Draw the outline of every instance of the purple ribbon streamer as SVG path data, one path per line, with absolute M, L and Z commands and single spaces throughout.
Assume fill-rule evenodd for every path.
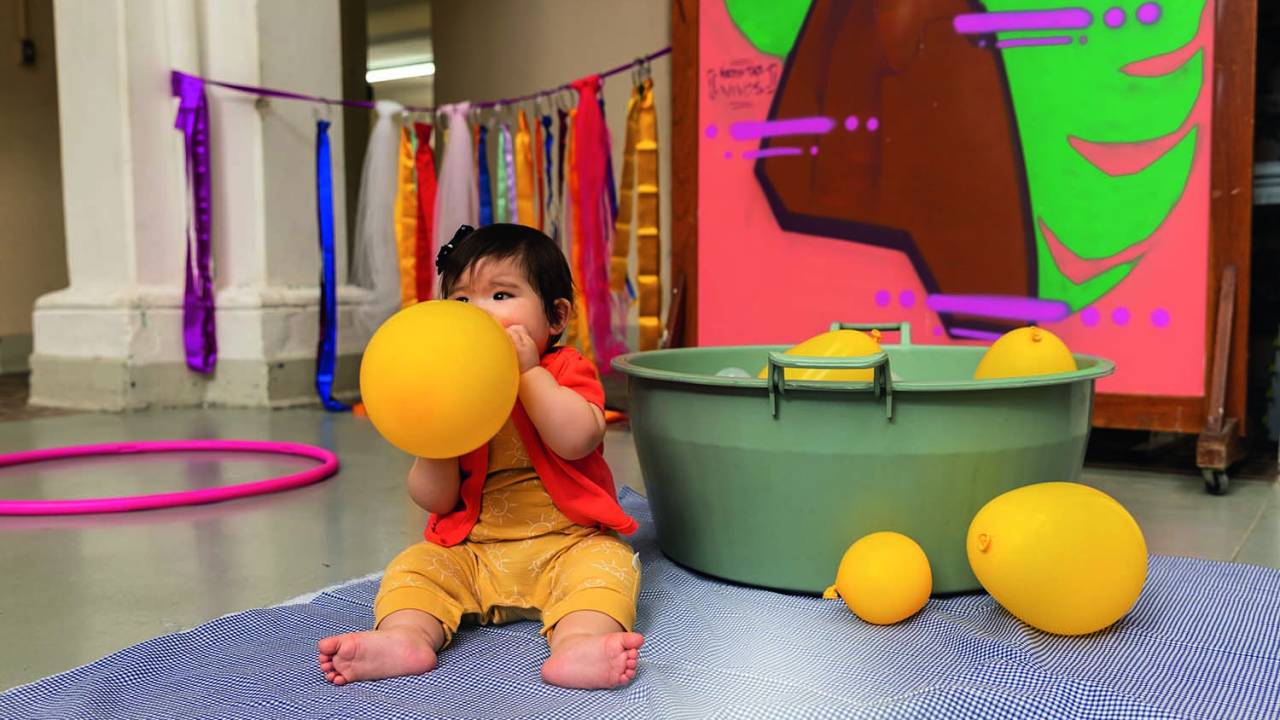
M 193 370 L 202 373 L 211 373 L 216 365 L 217 349 L 215 326 L 215 306 L 210 265 L 211 235 L 211 162 L 209 146 L 209 115 L 203 80 L 174 70 L 171 75 L 171 93 L 180 99 L 174 127 L 184 133 L 186 177 L 191 194 L 187 227 L 187 253 L 183 305 L 183 335 L 187 366 Z

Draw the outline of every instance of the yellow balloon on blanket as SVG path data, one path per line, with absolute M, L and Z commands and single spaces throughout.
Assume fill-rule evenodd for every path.
M 1077 483 L 1051 482 L 1022 487 L 995 497 L 975 515 L 968 532 L 967 553 L 971 568 L 983 587 L 1009 612 L 1031 626 L 1059 635 L 1083 635 L 1103 629 L 1118 621 L 1133 607 L 1144 585 L 1148 564 L 1146 544 L 1138 524 L 1120 503 L 1099 490 Z
M 878 330 L 869 334 L 853 329 L 839 329 L 816 336 L 786 351 L 788 355 L 815 357 L 858 357 L 872 355 L 881 351 Z M 820 369 L 786 368 L 785 380 L 861 382 L 872 382 L 874 369 Z M 767 378 L 768 365 L 757 374 L 760 379 Z
M 430 458 L 455 458 L 480 447 L 500 431 L 513 410 L 519 383 L 518 361 L 513 343 L 499 323 L 481 309 L 463 302 L 443 300 L 419 303 L 399 311 L 379 327 L 366 347 L 360 369 L 360 388 L 366 412 L 378 432 L 393 445 L 413 455 Z
M 877 532 L 863 537 L 848 547 L 840 563 L 835 583 L 824 592 L 823 598 L 842 598 L 854 614 L 868 623 L 884 625 L 897 623 L 914 615 L 926 604 L 932 589 L 931 569 L 926 555 L 917 543 L 907 536 L 894 532 Z
M 992 379 L 1030 376 L 1074 371 L 1078 368 L 1073 356 L 1064 342 L 1050 331 L 1039 327 L 1024 327 L 1007 332 L 991 345 L 981 359 L 974 374 L 974 379 Z

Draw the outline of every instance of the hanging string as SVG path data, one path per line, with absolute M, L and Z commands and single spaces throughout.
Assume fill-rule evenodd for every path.
M 376 107 L 374 102 L 328 98 L 263 87 L 215 80 L 193 75 L 187 76 L 207 84 L 250 94 L 337 106 L 372 109 Z M 494 100 L 471 104 L 471 108 L 482 109 L 523 102 L 573 89 L 572 84 L 565 84 L 517 97 Z M 634 68 L 637 62 L 647 62 L 671 54 L 671 47 L 668 46 L 632 61 L 596 74 L 602 79 L 625 72 Z M 434 113 L 438 108 L 414 106 L 404 106 L 405 110 L 411 113 Z

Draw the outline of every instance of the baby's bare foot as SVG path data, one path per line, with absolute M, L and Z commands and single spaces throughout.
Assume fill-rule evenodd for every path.
M 603 635 L 578 635 L 564 638 L 554 646 L 551 657 L 542 666 L 542 677 L 547 683 L 569 688 L 592 689 L 611 688 L 629 683 L 635 676 L 639 649 L 643 643 L 643 636 L 637 633 L 615 632 Z
M 391 628 L 332 636 L 321 640 L 317 643 L 319 664 L 327 680 L 336 685 L 343 685 L 353 681 L 374 680 L 398 676 L 421 674 L 433 670 L 437 663 L 437 657 L 428 637 L 419 630 L 403 627 Z

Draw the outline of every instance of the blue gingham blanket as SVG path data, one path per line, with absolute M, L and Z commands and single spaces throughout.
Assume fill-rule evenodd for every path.
M 932 600 L 919 615 L 897 626 L 871 627 L 852 616 L 842 603 L 730 585 L 688 571 L 670 562 L 657 548 L 648 509 L 642 497 L 624 489 L 623 504 L 642 524 L 634 542 L 645 563 L 637 629 L 647 635 L 637 678 L 630 686 L 610 691 L 575 691 L 546 686 L 538 676 L 548 651 L 535 622 L 463 630 L 434 671 L 424 676 L 333 686 L 324 681 L 316 663 L 315 641 L 330 634 L 368 629 L 377 580 L 362 580 L 324 592 L 306 603 L 245 611 L 122 650 L 100 661 L 0 694 L 1 718 L 508 718 L 1071 718 L 1280 718 L 1280 572 L 1265 568 L 1153 556 L 1147 584 L 1135 610 L 1116 627 L 1093 636 L 1066 639 L 1037 632 L 1014 619 L 984 594 Z

